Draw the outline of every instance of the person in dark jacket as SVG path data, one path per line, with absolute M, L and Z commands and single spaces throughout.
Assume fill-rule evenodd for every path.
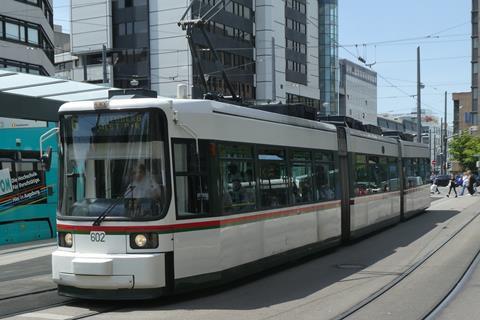
M 474 188 L 475 178 L 471 171 L 469 169 L 468 174 L 469 178 L 468 179 L 468 185 L 467 189 L 470 194 L 471 195 L 473 196 L 475 192 Z
M 456 190 L 456 180 L 454 176 L 455 175 L 451 175 L 449 185 L 449 191 L 447 195 L 446 195 L 448 198 L 453 188 L 454 194 L 455 192 L 455 197 L 457 197 L 458 196 Z

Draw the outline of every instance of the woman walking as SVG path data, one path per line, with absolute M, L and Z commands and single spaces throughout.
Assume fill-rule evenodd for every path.
M 455 192 L 455 197 L 457 197 L 458 196 L 456 190 L 456 183 L 454 175 L 452 174 L 450 178 L 449 185 L 449 191 L 447 195 L 448 198 L 453 188 L 454 194 Z

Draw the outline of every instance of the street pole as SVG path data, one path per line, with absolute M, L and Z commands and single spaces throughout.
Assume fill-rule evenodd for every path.
M 417 142 L 421 143 L 421 135 L 422 131 L 421 120 L 421 88 L 420 57 L 420 47 L 417 47 Z
M 429 141 L 429 149 L 430 155 L 432 158 L 432 131 L 430 126 L 429 129 L 429 135 L 428 133 Z
M 106 47 L 104 43 L 102 46 L 102 56 L 103 74 L 103 82 L 104 84 L 108 83 L 107 68 L 107 62 Z
M 444 167 L 443 162 L 444 158 L 443 141 L 443 118 L 441 118 L 441 123 L 440 130 L 441 128 L 440 135 L 440 149 L 441 153 L 440 162 L 440 173 L 443 174 L 444 174 Z
M 447 113 L 447 91 L 445 91 L 445 101 L 444 120 L 445 118 L 444 124 L 445 128 L 444 129 L 444 138 L 443 142 L 444 146 L 444 162 L 445 168 L 447 165 L 447 137 L 448 133 L 447 128 L 448 130 Z M 445 169 L 445 174 L 446 172 L 446 167 Z
M 437 149 L 436 140 L 436 127 L 433 127 L 434 136 L 433 139 L 434 146 L 433 147 L 433 158 L 435 161 L 434 170 L 435 172 L 437 167 L 436 160 L 436 147 Z

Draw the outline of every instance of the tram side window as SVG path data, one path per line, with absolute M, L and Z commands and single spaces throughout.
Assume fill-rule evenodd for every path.
M 175 178 L 175 192 L 178 217 L 188 218 L 201 217 L 209 213 L 209 197 L 207 181 L 207 172 L 205 164 L 205 158 L 204 145 L 200 143 L 200 159 L 197 159 L 196 152 L 196 143 L 192 140 L 188 140 L 182 141 L 178 140 L 173 143 Z M 200 161 L 200 169 L 198 164 Z
M 400 189 L 400 185 L 398 169 L 398 163 L 396 158 L 388 158 L 388 187 L 390 191 L 397 191 Z
M 286 158 L 284 149 L 276 148 L 265 148 L 258 151 L 259 174 L 260 188 L 260 204 L 262 208 L 278 207 L 288 205 L 288 198 L 289 178 L 287 172 Z
M 367 168 L 366 157 L 365 155 L 355 155 L 354 162 L 355 177 L 354 188 L 354 196 L 361 196 L 368 195 L 369 185 L 369 181 Z
M 388 178 L 387 173 L 387 159 L 384 157 L 372 156 L 368 156 L 369 180 L 369 193 L 381 193 L 390 191 L 387 182 Z
M 426 175 L 426 171 L 425 162 L 423 158 L 418 158 L 417 161 L 418 171 L 417 169 L 418 175 L 418 185 L 423 185 Z
M 291 185 L 292 191 L 292 204 L 301 203 L 305 203 L 314 201 L 314 196 L 312 188 L 313 184 L 312 182 L 311 153 L 306 151 L 291 151 L 290 163 L 292 179 Z
M 314 185 L 315 201 L 327 201 L 335 199 L 338 189 L 336 183 L 336 178 L 337 172 L 334 164 L 333 153 L 326 151 L 321 152 L 314 152 L 314 158 L 313 173 Z
M 405 175 L 406 182 L 405 180 L 406 189 L 407 188 L 413 188 L 415 187 L 423 184 L 423 182 L 419 172 L 420 167 L 419 164 L 419 159 L 415 158 L 412 158 L 408 159 L 404 159 Z
M 220 182 L 222 187 L 221 191 L 223 207 L 223 213 L 235 213 L 256 209 L 256 179 L 254 165 L 253 149 L 251 146 L 242 144 L 219 144 L 218 146 L 220 173 Z

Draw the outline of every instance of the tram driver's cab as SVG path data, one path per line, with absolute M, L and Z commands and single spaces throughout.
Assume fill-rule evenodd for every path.
M 64 194 L 62 198 L 61 215 L 76 217 L 97 217 L 108 210 L 108 217 L 117 217 L 137 219 L 157 219 L 165 213 L 167 196 L 166 183 L 166 153 L 164 141 L 164 128 L 160 124 L 159 111 L 133 111 L 129 112 L 113 112 L 64 115 L 61 121 L 62 128 L 61 137 L 64 148 L 61 167 Z

